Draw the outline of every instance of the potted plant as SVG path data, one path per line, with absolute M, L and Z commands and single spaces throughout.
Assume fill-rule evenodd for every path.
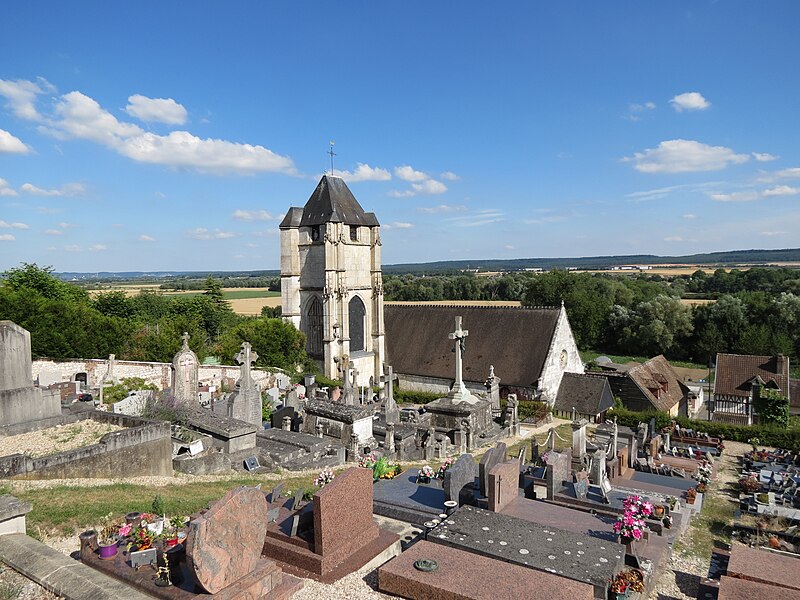
M 674 510 L 676 505 L 677 505 L 677 498 L 673 496 L 667 496 L 666 501 L 670 507 L 670 511 Z
M 744 477 L 739 480 L 738 483 L 742 491 L 746 493 L 751 494 L 757 492 L 761 489 L 761 484 L 758 479 L 755 475 L 749 475 L 751 476 Z
M 146 522 L 142 521 L 140 526 L 134 528 L 131 533 L 128 548 L 129 551 L 137 551 L 149 549 L 153 544 L 156 535 L 147 526 Z
M 436 473 L 436 477 L 443 480 L 446 472 L 451 467 L 454 462 L 454 458 L 446 458 L 439 467 L 438 471 Z
M 611 592 L 615 594 L 618 600 L 626 598 L 632 593 L 640 593 L 644 591 L 643 575 L 638 570 L 632 569 L 628 569 L 617 574 L 611 581 Z
M 183 529 L 185 522 L 185 517 L 181 515 L 174 515 L 169 521 L 169 527 L 170 535 L 166 538 L 165 545 L 167 549 L 174 547 L 179 543 L 178 532 Z
M 662 522 L 664 528 L 669 529 L 671 528 L 672 524 L 673 521 L 671 516 L 669 515 L 663 517 Z
M 705 493 L 707 490 L 707 485 L 706 483 L 701 481 L 695 487 L 697 493 Z
M 419 471 L 417 477 L 417 483 L 429 483 L 431 479 L 435 477 L 435 473 L 433 469 L 430 465 L 424 465 Z
M 664 517 L 663 516 L 665 512 L 665 509 L 663 505 L 655 505 L 654 508 L 654 516 L 658 518 Z
M 686 493 L 687 493 L 687 504 L 691 504 L 692 505 L 695 503 L 697 492 L 696 488 L 689 488 Z
M 99 557 L 104 560 L 111 560 L 115 558 L 117 554 L 117 545 L 119 541 L 119 528 L 114 525 L 107 525 L 101 529 L 100 535 L 98 537 Z
M 623 515 L 619 517 L 617 521 L 614 525 L 614 531 L 621 537 L 621 543 L 626 545 L 643 538 L 646 528 L 644 519 L 653 514 L 653 504 L 637 495 L 633 495 L 626 498 L 623 502 Z

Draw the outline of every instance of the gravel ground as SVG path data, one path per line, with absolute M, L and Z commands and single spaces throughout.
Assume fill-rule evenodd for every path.
M 95 444 L 104 434 L 123 429 L 123 427 L 106 423 L 102 423 L 87 419 L 76 423 L 63 425 L 12 436 L 0 437 L 0 456 L 5 456 L 16 453 L 29 454 L 34 457 L 38 457 L 57 453 Z
M 51 593 L 10 568 L 0 564 L 0 598 L 5 598 L 19 600 L 54 600 L 60 597 Z
M 679 549 L 674 548 L 668 565 L 668 569 L 659 576 L 654 592 L 650 595 L 650 600 L 693 600 L 697 598 L 699 581 L 708 575 L 710 556 L 704 559 L 681 553 Z M 722 457 L 717 461 L 715 478 L 710 487 L 708 493 L 714 495 L 726 495 L 723 491 L 729 483 L 738 480 L 739 464 L 737 459 L 751 448 L 749 444 L 725 441 L 726 448 Z M 696 525 L 695 519 L 681 536 L 688 536 Z

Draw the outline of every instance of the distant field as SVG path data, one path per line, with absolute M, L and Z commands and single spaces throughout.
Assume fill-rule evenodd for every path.
M 711 304 L 717 300 L 711 299 L 700 299 L 686 298 L 682 298 L 680 303 L 690 306 Z
M 384 304 L 391 305 L 433 305 L 456 306 L 506 306 L 517 307 L 521 306 L 521 302 L 517 301 L 499 301 L 477 300 L 442 300 L 440 301 L 388 301 Z
M 223 288 L 224 298 L 229 301 L 234 312 L 246 316 L 261 315 L 261 310 L 264 306 L 275 307 L 281 305 L 280 292 L 267 291 L 262 288 Z M 111 291 L 123 291 L 129 296 L 133 296 L 144 290 L 160 292 L 167 296 L 175 296 L 190 297 L 199 295 L 205 292 L 195 290 L 183 291 L 172 291 L 160 290 L 159 284 L 122 284 L 89 290 L 90 295 L 94 296 Z
M 610 269 L 573 271 L 583 273 L 597 273 L 615 275 L 624 275 L 639 274 L 652 275 L 671 276 L 690 275 L 699 270 L 711 275 L 717 269 L 706 266 L 696 265 L 672 265 L 650 265 L 651 268 L 641 271 L 637 269 L 631 270 L 611 270 Z M 735 267 L 741 270 L 748 270 L 749 267 Z M 724 270 L 730 271 L 731 267 Z

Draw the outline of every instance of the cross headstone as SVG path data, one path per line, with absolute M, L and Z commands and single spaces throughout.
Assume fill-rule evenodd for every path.
M 199 364 L 196 354 L 189 348 L 189 334 L 185 332 L 182 337 L 183 343 L 182 347 L 175 356 L 172 363 L 173 375 L 172 391 L 174 396 L 177 401 L 190 404 L 196 404 L 199 402 L 197 393 L 198 383 L 198 370 Z
M 342 360 L 342 396 L 341 401 L 347 405 L 355 405 L 355 395 L 353 383 L 351 379 L 351 369 L 355 371 L 355 365 L 349 360 L 349 356 L 345 355 Z
M 393 368 L 387 364 L 387 369 L 388 375 L 386 385 L 386 396 L 384 402 L 384 410 L 386 423 L 395 425 L 400 422 L 399 409 L 393 396 Z
M 465 402 L 473 403 L 477 400 L 467 389 L 463 381 L 463 355 L 465 351 L 465 340 L 469 333 L 468 330 L 462 329 L 462 316 L 455 316 L 455 330 L 448 334 L 448 338 L 454 341 L 455 365 L 455 381 L 453 387 L 448 396 L 454 403 Z

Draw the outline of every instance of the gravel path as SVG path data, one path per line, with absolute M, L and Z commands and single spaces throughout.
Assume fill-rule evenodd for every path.
M 78 422 L 6 437 L 0 437 L 0 456 L 5 456 L 17 453 L 26 454 L 37 457 L 53 454 L 95 444 L 105 434 L 123 429 L 119 426 L 87 419 Z

